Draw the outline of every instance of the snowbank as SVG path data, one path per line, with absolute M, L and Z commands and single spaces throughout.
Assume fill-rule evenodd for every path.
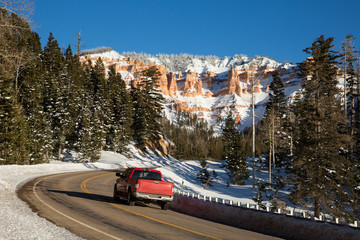
M 35 239 L 39 240 L 56 239 L 62 240 L 71 239 L 82 239 L 63 228 L 58 227 L 50 222 L 40 217 L 30 209 L 28 205 L 19 199 L 16 194 L 16 189 L 20 188 L 26 182 L 36 177 L 56 173 L 75 171 L 85 170 L 89 169 L 82 164 L 56 164 L 43 164 L 31 166 L 24 166 L 14 165 L 0 166 L 0 232 L 0 239 Z
M 351 227 L 319 222 L 272 213 L 265 212 L 239 207 L 229 206 L 180 195 L 176 194 L 174 200 L 171 204 L 170 208 L 176 211 L 213 221 L 222 223 L 262 233 L 280 237 L 287 239 L 314 239 L 325 240 L 338 239 L 355 240 L 360 239 L 360 230 L 351 228 Z

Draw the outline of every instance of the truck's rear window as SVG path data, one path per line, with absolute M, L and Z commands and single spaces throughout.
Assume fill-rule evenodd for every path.
M 132 176 L 132 178 L 141 179 L 145 179 L 152 180 L 161 181 L 161 177 L 160 173 L 156 172 L 152 172 L 146 171 L 135 170 Z

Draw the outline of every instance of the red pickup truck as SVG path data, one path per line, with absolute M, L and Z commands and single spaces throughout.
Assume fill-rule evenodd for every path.
M 163 181 L 163 178 L 161 172 L 157 170 L 146 169 L 140 168 L 128 168 L 122 173 L 115 173 L 119 178 L 115 181 L 113 195 L 114 200 L 125 199 L 127 202 L 127 204 L 133 206 L 135 203 L 135 201 L 140 201 L 147 202 L 154 201 L 158 202 L 163 210 L 168 209 L 170 203 L 173 199 L 173 193 L 174 183 L 168 182 Z

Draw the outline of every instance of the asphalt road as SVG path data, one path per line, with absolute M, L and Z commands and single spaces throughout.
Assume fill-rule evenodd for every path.
M 160 206 L 153 204 L 146 204 L 138 203 L 134 206 L 129 206 L 122 202 L 116 202 L 112 199 L 113 185 L 116 178 L 114 171 L 87 171 L 46 176 L 36 179 L 23 186 L 18 192 L 18 196 L 29 204 L 31 208 L 41 216 L 58 225 L 67 229 L 77 235 L 86 239 L 129 239 L 133 240 L 140 239 L 234 239 L 280 239 L 275 237 L 265 235 L 181 214 L 170 210 L 161 210 Z

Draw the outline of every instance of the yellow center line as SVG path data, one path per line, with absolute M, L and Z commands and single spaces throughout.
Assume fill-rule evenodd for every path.
M 80 186 L 83 192 L 86 193 L 91 193 L 86 187 L 86 183 L 91 180 L 97 178 L 105 176 L 115 174 L 113 173 L 105 173 L 107 174 L 103 174 L 95 176 L 88 178 L 83 181 L 82 181 Z
M 129 210 L 118 205 L 113 203 L 106 203 L 112 206 L 132 214 L 143 217 L 156 222 L 160 223 L 176 228 L 189 232 L 202 236 L 207 237 L 212 239 L 221 240 L 221 238 L 216 237 L 206 234 L 193 230 L 183 227 L 167 222 L 139 213 L 131 210 Z M 86 193 L 91 194 L 91 193 L 86 187 L 87 182 L 93 179 L 113 174 L 114 173 L 105 173 L 107 174 L 103 174 L 95 176 L 88 178 L 81 182 L 80 186 L 83 192 Z

